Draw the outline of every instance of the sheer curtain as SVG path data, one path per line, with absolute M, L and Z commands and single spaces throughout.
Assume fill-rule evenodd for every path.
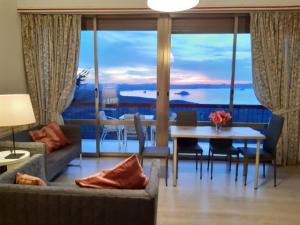
M 78 64 L 81 26 L 81 15 L 49 15 L 27 14 L 21 14 L 22 35 L 25 70 L 27 80 L 28 88 L 31 98 L 37 122 L 43 124 L 54 120 L 62 125 L 63 121 L 61 114 L 68 107 L 72 100 L 75 88 L 76 75 Z
M 300 133 L 300 45 L 300 12 L 290 11 L 288 12 L 255 12 L 251 14 L 251 28 L 253 67 L 253 74 L 254 90 L 257 97 L 261 104 L 271 110 L 274 114 L 279 114 L 285 117 L 285 123 L 281 139 L 278 145 L 277 154 L 278 164 L 295 164 L 300 162 L 300 143 L 299 139 Z

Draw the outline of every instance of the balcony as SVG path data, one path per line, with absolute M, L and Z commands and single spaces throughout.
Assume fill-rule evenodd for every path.
M 82 137 L 83 151 L 89 153 L 96 153 L 96 138 L 97 122 L 94 108 L 96 103 L 92 102 L 73 102 L 71 106 L 64 112 L 63 116 L 67 124 L 81 125 Z M 234 105 L 233 114 L 233 126 L 248 126 L 263 131 L 269 119 L 271 112 L 261 105 Z M 126 114 L 133 114 L 137 112 L 141 114 L 154 116 L 154 120 L 147 121 L 144 123 L 147 128 L 147 135 L 149 138 L 146 144 L 150 145 L 153 144 L 153 140 L 150 140 L 151 134 L 151 126 L 155 126 L 155 104 L 151 103 L 142 103 L 122 102 L 117 105 L 111 104 L 99 110 L 104 110 L 107 115 L 117 119 Z M 113 133 L 108 133 L 104 140 L 101 141 L 100 146 L 100 153 L 119 153 L 121 154 L 134 153 L 138 152 L 138 143 L 135 136 L 128 137 L 127 142 L 127 146 L 124 146 L 124 139 L 118 141 L 117 132 Z M 210 123 L 208 117 L 211 112 L 218 110 L 229 110 L 229 105 L 201 104 L 180 104 L 170 103 L 170 112 L 176 112 L 180 110 L 193 110 L 197 111 L 198 125 L 209 125 Z M 102 125 L 118 125 L 122 130 L 124 126 L 133 126 L 133 121 L 117 120 L 107 120 L 100 123 L 99 132 L 99 138 L 102 134 Z M 201 144 L 206 151 L 208 146 L 207 140 L 201 140 Z M 241 140 L 234 143 L 237 145 L 243 145 L 243 141 Z M 169 146 L 172 147 L 172 143 L 170 138 L 169 142 Z M 174 121 L 170 121 L 170 125 L 174 123 Z

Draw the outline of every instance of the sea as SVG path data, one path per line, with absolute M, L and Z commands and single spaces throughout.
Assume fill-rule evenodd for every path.
M 188 102 L 192 103 L 205 104 L 229 104 L 230 98 L 230 88 L 201 88 L 197 89 L 170 89 L 170 100 L 179 100 Z M 258 101 L 252 88 L 235 88 L 234 99 L 234 104 L 243 105 L 261 105 Z M 126 97 L 139 97 L 151 99 L 156 99 L 156 90 L 127 90 L 125 91 L 120 91 L 120 95 Z

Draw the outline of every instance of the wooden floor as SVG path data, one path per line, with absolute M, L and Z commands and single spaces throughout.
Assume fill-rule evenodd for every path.
M 278 187 L 274 188 L 273 185 L 272 166 L 269 171 L 267 166 L 267 179 L 260 177 L 259 182 L 260 185 L 258 190 L 253 190 L 254 174 L 254 165 L 249 166 L 248 186 L 244 187 L 242 180 L 242 167 L 240 167 L 239 179 L 236 183 L 234 180 L 234 166 L 229 174 L 226 162 L 219 162 L 215 163 L 213 180 L 210 180 L 209 174 L 206 169 L 206 162 L 204 163 L 203 172 L 203 179 L 199 180 L 199 172 L 196 172 L 194 161 L 187 161 L 181 160 L 179 164 L 179 173 L 178 186 L 173 188 L 172 183 L 171 163 L 169 170 L 170 177 L 168 187 L 165 186 L 163 168 L 162 170 L 159 194 L 158 213 L 158 225 L 224 225 L 233 225 L 237 224 L 242 225 L 300 225 L 300 167 L 278 168 Z M 76 167 L 70 167 L 55 181 L 62 182 L 74 182 L 74 179 L 90 175 L 103 169 L 112 167 L 123 159 L 117 158 L 105 158 L 97 159 L 89 158 L 83 160 L 82 168 Z M 145 171 L 148 172 L 151 161 L 146 159 L 145 166 Z

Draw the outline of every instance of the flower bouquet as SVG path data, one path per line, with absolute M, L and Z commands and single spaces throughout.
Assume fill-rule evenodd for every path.
M 216 127 L 216 131 L 219 131 L 221 129 L 222 125 L 226 125 L 231 119 L 231 117 L 230 113 L 223 111 L 217 111 L 210 113 L 209 117 L 212 122 Z

